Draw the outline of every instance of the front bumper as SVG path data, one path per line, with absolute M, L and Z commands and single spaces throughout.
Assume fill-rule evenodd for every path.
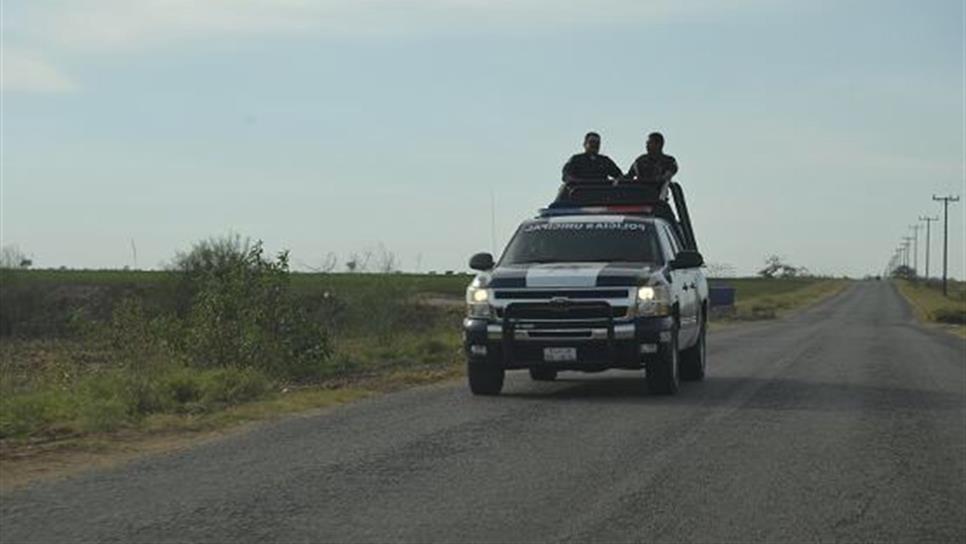
M 538 325 L 525 323 L 508 326 L 506 322 L 477 318 L 466 318 L 463 322 L 463 342 L 465 355 L 471 359 L 507 369 L 540 367 L 561 370 L 574 370 L 597 371 L 612 368 L 639 369 L 658 355 L 660 344 L 669 342 L 674 322 L 672 317 L 641 317 L 633 319 L 580 327 L 580 337 L 574 337 L 575 327 L 543 323 Z M 544 360 L 544 347 L 576 347 L 577 360 L 565 362 L 548 362 Z

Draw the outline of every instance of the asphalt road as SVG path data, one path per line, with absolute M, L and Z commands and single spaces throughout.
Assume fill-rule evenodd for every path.
M 706 382 L 685 385 L 677 397 L 648 396 L 641 377 L 627 371 L 595 375 L 563 374 L 559 383 L 535 384 L 524 374 L 513 374 L 501 398 L 471 398 L 461 382 L 422 388 L 353 404 L 321 415 L 291 419 L 180 453 L 147 458 L 126 466 L 39 485 L 2 497 L 0 535 L 3 544 L 22 542 L 456 542 L 654 541 L 659 542 L 966 542 L 966 344 L 960 339 L 915 325 L 907 305 L 889 284 L 857 283 L 841 294 L 793 318 L 717 332 L 709 338 L 709 376 Z

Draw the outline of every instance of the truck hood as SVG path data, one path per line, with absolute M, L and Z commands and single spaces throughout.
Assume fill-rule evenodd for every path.
M 546 264 L 518 265 L 499 267 L 480 279 L 481 286 L 496 288 L 550 288 L 636 286 L 642 284 L 652 273 L 651 266 L 642 263 L 637 265 L 628 263 L 611 264 L 601 263 L 550 263 Z

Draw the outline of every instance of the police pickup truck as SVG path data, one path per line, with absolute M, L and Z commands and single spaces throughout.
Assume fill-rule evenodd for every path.
M 644 370 L 648 390 L 660 394 L 676 394 L 680 380 L 701 380 L 705 376 L 708 287 L 683 194 L 678 183 L 669 184 L 675 206 L 638 187 L 599 187 L 573 193 L 568 201 L 556 202 L 519 226 L 497 263 L 489 253 L 478 253 L 470 259 L 470 267 L 479 272 L 466 291 L 467 315 L 463 322 L 463 341 L 468 363 L 468 387 L 476 395 L 499 395 L 507 369 L 528 369 L 532 380 L 553 381 L 560 370 L 594 372 L 610 369 Z

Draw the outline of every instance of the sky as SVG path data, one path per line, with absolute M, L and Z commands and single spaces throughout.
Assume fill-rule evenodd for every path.
M 475 251 L 500 251 L 519 223 L 554 198 L 563 164 L 591 129 L 603 134 L 603 151 L 625 169 L 641 151 L 647 133 L 659 129 L 667 138 L 666 152 L 676 157 L 704 259 L 750 275 L 773 253 L 817 273 L 858 276 L 880 273 L 918 217 L 942 212 L 932 195 L 966 195 L 966 18 L 963 1 L 609 0 L 577 3 L 546 0 L 6 0 L 2 2 L 2 181 L 0 238 L 31 256 L 36 267 L 158 268 L 199 239 L 231 233 L 262 240 L 268 250 L 290 249 L 296 269 L 319 268 L 331 252 L 343 263 L 349 255 L 384 246 L 407 271 L 464 270 Z M 950 275 L 964 277 L 964 200 L 949 207 Z M 932 222 L 931 273 L 939 269 L 942 229 Z M 920 233 L 920 269 L 924 268 L 925 236 Z

